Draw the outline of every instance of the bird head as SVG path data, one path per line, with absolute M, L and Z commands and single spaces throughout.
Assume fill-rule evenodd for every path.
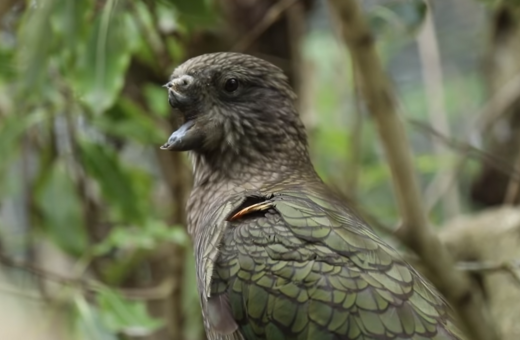
M 249 154 L 270 152 L 291 141 L 306 144 L 305 132 L 294 106 L 295 96 L 289 85 L 286 77 L 279 68 L 264 60 L 248 55 L 237 53 L 214 53 L 199 56 L 188 60 L 175 69 L 170 80 L 166 85 L 170 105 L 179 111 L 183 119 L 183 123 L 169 138 L 161 148 L 165 150 L 180 151 L 193 151 L 197 153 L 212 153 L 232 150 L 236 154 L 245 153 Z

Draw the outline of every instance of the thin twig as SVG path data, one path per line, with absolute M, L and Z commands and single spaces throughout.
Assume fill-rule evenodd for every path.
M 26 262 L 14 259 L 4 254 L 0 253 L 0 263 L 8 267 L 19 269 L 32 274 L 44 280 L 51 281 L 66 286 L 78 288 L 86 294 L 98 292 L 101 287 L 105 287 L 105 285 L 97 281 L 79 277 L 73 278 L 64 276 L 38 267 Z M 126 289 L 109 287 L 127 298 L 137 300 L 160 300 L 165 298 L 170 294 L 174 287 L 174 280 L 170 278 L 167 278 L 155 286 L 148 288 L 140 288 Z
M 514 259 L 516 260 L 504 261 L 473 261 L 457 262 L 457 268 L 464 271 L 477 272 L 491 272 L 503 270 L 509 268 L 520 268 L 520 259 Z
M 498 338 L 490 321 L 484 310 L 482 297 L 480 292 L 467 275 L 455 269 L 453 259 L 429 225 L 414 171 L 412 156 L 403 124 L 398 114 L 396 104 L 387 77 L 376 52 L 373 36 L 356 0 L 329 0 L 330 5 L 342 24 L 341 34 L 360 72 L 361 88 L 365 101 L 377 127 L 391 172 L 398 205 L 404 223 L 398 234 L 405 244 L 417 254 L 428 269 L 437 279 L 438 288 L 458 313 L 468 335 L 475 340 L 494 340 Z
M 457 268 L 464 271 L 483 273 L 495 272 L 500 271 L 505 271 L 510 274 L 515 281 L 520 285 L 520 275 L 519 271 L 520 267 L 520 259 L 514 259 L 516 260 L 505 261 L 501 261 L 469 262 L 461 262 L 457 263 Z
M 483 133 L 487 132 L 507 111 L 518 99 L 520 96 L 520 73 L 519 73 L 513 77 L 497 91 L 477 114 L 476 119 L 472 124 L 478 132 Z
M 416 128 L 432 136 L 453 149 L 459 151 L 468 157 L 473 157 L 478 159 L 490 166 L 516 180 L 520 180 L 520 170 L 519 170 L 512 166 L 505 160 L 501 159 L 463 142 L 448 138 L 423 122 L 416 120 L 408 120 L 408 122 Z
M 422 29 L 418 35 L 417 40 L 423 75 L 429 119 L 433 128 L 440 132 L 445 136 L 450 137 L 450 129 L 445 105 L 442 68 L 437 41 L 434 22 L 432 16 L 431 4 L 429 3 Z M 455 169 L 443 169 L 438 173 L 440 186 L 448 188 L 442 201 L 442 205 L 445 216 L 449 218 L 458 215 L 460 211 L 460 199 L 456 177 L 451 174 Z M 432 141 L 434 152 L 439 156 L 443 156 L 447 154 L 447 148 L 437 140 Z
M 12 295 L 20 297 L 37 301 L 45 304 L 47 301 L 42 296 L 37 294 L 33 292 L 28 292 L 17 289 L 10 287 L 8 287 L 0 286 L 0 294 L 4 293 L 5 294 Z
M 69 285 L 80 286 L 87 283 L 86 279 L 78 278 L 68 278 L 60 275 L 40 268 L 32 265 L 24 261 L 20 261 L 12 258 L 4 254 L 0 253 L 0 262 L 4 265 L 9 267 L 21 269 L 38 277 L 58 283 L 65 285 Z
M 508 271 L 515 280 L 519 283 L 520 283 L 520 274 L 518 270 L 518 266 L 513 264 L 514 263 L 507 263 L 504 269 Z
M 469 140 L 472 135 L 477 134 L 485 135 L 498 120 L 506 113 L 508 108 L 515 103 L 520 95 L 520 73 L 508 81 L 496 92 L 492 96 L 478 112 L 474 115 L 475 119 L 470 123 L 470 127 L 464 139 Z M 440 187 L 437 190 L 433 190 L 434 187 L 439 185 L 439 180 L 437 176 L 427 187 L 426 192 L 436 192 L 437 195 L 428 200 L 428 206 L 433 207 L 449 188 L 449 186 Z M 462 170 L 465 165 L 468 158 L 468 153 L 462 152 L 453 167 L 454 171 L 451 174 L 451 179 L 445 183 L 451 183 Z
M 490 274 L 503 271 L 507 272 L 511 274 L 512 278 L 520 284 L 520 259 L 512 259 L 514 260 L 502 261 L 462 261 L 455 263 L 455 269 L 465 272 L 477 273 L 482 274 Z M 410 253 L 406 253 L 402 255 L 409 261 L 413 263 L 420 263 L 420 259 L 414 254 Z
M 174 289 L 176 282 L 172 276 L 166 278 L 154 287 L 146 288 L 118 289 L 122 294 L 127 297 L 134 300 L 162 300 L 168 298 L 171 294 Z
M 260 22 L 237 43 L 232 49 L 233 51 L 240 52 L 247 50 L 251 45 L 255 41 L 272 25 L 277 21 L 286 10 L 297 2 L 299 0 L 283 0 L 278 2 L 271 6 Z

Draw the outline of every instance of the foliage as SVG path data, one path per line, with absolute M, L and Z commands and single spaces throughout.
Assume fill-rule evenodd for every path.
M 32 253 L 40 238 L 50 241 L 67 258 L 104 284 L 88 294 L 80 289 L 68 302 L 72 311 L 71 339 L 113 339 L 147 335 L 166 325 L 168 321 L 150 317 L 145 307 L 146 301 L 130 301 L 122 288 L 147 286 L 152 283 L 151 260 L 165 246 L 181 248 L 185 255 L 184 277 L 178 278 L 180 306 L 187 339 L 200 339 L 201 324 L 193 261 L 182 218 L 171 213 L 182 202 L 170 193 L 178 189 L 167 178 L 178 173 L 166 173 L 157 160 L 158 147 L 171 131 L 169 127 L 170 111 L 162 85 L 175 66 L 189 55 L 188 43 L 203 29 L 214 29 L 220 17 L 213 0 L 164 0 L 148 1 L 126 0 L 26 0 L 1 19 L 0 40 L 0 206 L 19 206 L 26 219 L 17 228 L 24 239 L 9 249 L 15 254 Z M 356 105 L 351 62 L 330 31 L 311 30 L 303 40 L 303 56 L 317 65 L 313 110 L 319 114 L 311 141 L 313 157 L 319 173 L 330 183 L 358 199 L 361 204 L 389 225 L 398 219 L 387 167 L 370 124 L 363 124 L 360 146 L 352 143 L 354 115 L 359 113 L 366 122 L 367 114 L 362 105 Z M 424 0 L 383 0 L 367 9 L 367 16 L 376 36 L 384 61 L 390 68 L 397 55 L 412 44 L 428 10 Z M 478 108 L 484 95 L 482 80 L 475 74 L 449 74 L 445 82 L 446 102 L 450 123 L 458 128 L 464 127 L 467 114 Z M 431 140 L 410 130 L 416 154 L 415 163 L 424 188 L 438 171 L 453 165 L 452 156 L 431 156 Z M 426 93 L 422 84 L 414 83 L 398 92 L 406 113 L 414 118 L 426 118 Z M 358 194 L 348 192 L 345 178 L 359 167 L 363 173 L 358 175 Z M 359 164 L 351 164 L 352 149 L 362 150 Z M 13 244 L 12 236 L 2 234 L 2 246 Z M 472 167 L 461 176 L 465 191 Z M 443 213 L 436 209 L 434 217 L 441 222 Z
M 100 319 L 107 328 L 111 331 L 136 336 L 142 336 L 150 333 L 161 325 L 160 321 L 150 318 L 145 308 L 142 304 L 125 300 L 121 295 L 114 291 L 109 289 L 101 289 L 97 297 L 97 301 L 99 308 Z
M 195 29 L 212 25 L 216 16 L 212 3 L 205 0 L 138 1 L 110 0 L 105 1 L 91 0 L 73 1 L 40 0 L 28 1 L 18 10 L 12 10 L 7 17 L 9 25 L 1 31 L 0 49 L 0 196 L 5 202 L 27 194 L 31 202 L 25 207 L 31 219 L 24 246 L 30 246 L 36 235 L 52 241 L 57 248 L 75 261 L 86 261 L 96 267 L 103 263 L 97 271 L 100 280 L 110 283 L 112 287 L 98 290 L 93 301 L 80 294 L 74 300 L 77 319 L 73 333 L 83 339 L 114 339 L 117 334 L 140 336 L 150 333 L 163 325 L 163 321 L 149 318 L 144 302 L 128 302 L 116 288 L 130 278 L 139 283 L 138 270 L 152 253 L 164 243 L 185 247 L 187 239 L 184 227 L 164 222 L 173 219 L 166 212 L 172 200 L 158 201 L 158 171 L 149 155 L 164 139 L 168 131 L 163 128 L 170 113 L 162 86 L 169 73 L 184 56 L 184 42 Z M 136 64 L 148 71 L 137 83 L 132 69 Z M 193 283 L 187 280 L 184 295 L 196 297 Z M 192 305 L 184 307 L 191 313 Z M 27 251 L 23 248 L 14 251 Z

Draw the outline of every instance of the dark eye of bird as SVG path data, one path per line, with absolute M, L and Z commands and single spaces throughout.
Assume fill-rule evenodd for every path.
M 237 90 L 239 84 L 238 80 L 234 78 L 231 78 L 226 81 L 224 88 L 227 92 L 233 92 L 236 90 Z

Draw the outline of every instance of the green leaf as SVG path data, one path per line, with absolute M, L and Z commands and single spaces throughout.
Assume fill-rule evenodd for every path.
M 170 0 L 169 2 L 173 4 L 179 12 L 187 15 L 194 16 L 200 16 L 206 14 L 209 10 L 208 1 L 204 0 L 192 0 L 188 1 L 184 0 Z
M 215 12 L 212 8 L 212 1 L 204 0 L 188 0 L 190 1 L 182 0 L 166 0 L 161 2 L 165 4 L 170 4 L 174 6 L 178 15 L 178 20 L 188 26 L 199 29 L 201 26 L 206 26 L 210 25 L 214 23 L 216 18 Z
M 149 235 L 158 242 L 169 242 L 180 245 L 187 245 L 189 240 L 185 229 L 181 226 L 176 226 L 170 227 L 160 220 L 150 220 L 144 225 L 143 232 Z
M 0 82 L 4 82 L 13 80 L 17 72 L 14 60 L 14 52 L 11 50 L 0 48 Z
M 159 144 L 164 141 L 165 136 L 162 129 L 158 127 L 156 123 L 148 116 L 143 111 L 140 107 L 131 100 L 122 96 L 111 109 L 104 114 L 93 118 L 92 123 L 108 135 L 119 137 L 125 140 L 132 140 L 146 145 L 155 144 Z M 162 101 L 167 102 L 165 98 L 165 94 L 162 90 Z
M 21 72 L 21 79 L 22 91 L 28 94 L 36 93 L 35 89 L 42 84 L 43 75 L 48 69 L 53 36 L 51 31 L 50 18 L 55 9 L 58 2 L 57 0 L 49 0 L 32 6 L 25 12 L 18 36 L 18 45 L 20 46 L 17 50 L 17 61 L 18 65 L 23 65 Z
M 132 336 L 145 336 L 150 334 L 159 328 L 163 325 L 163 321 L 150 317 L 144 304 L 139 302 L 134 302 L 127 300 L 115 291 L 107 288 L 101 288 L 98 294 L 97 298 L 101 319 L 104 325 L 109 329 L 115 332 L 123 333 Z
M 151 250 L 157 248 L 161 243 L 168 242 L 184 246 L 188 244 L 188 237 L 184 228 L 180 226 L 168 227 L 163 221 L 154 219 L 149 219 L 139 228 L 133 228 L 122 226 L 114 228 L 106 238 L 100 243 L 95 246 L 94 251 L 95 255 L 103 255 L 108 253 L 114 249 L 135 251 L 140 250 Z
M 117 209 L 119 214 L 119 218 L 125 221 L 131 221 L 135 223 L 140 223 L 143 219 L 144 214 L 139 204 L 139 200 L 130 173 L 122 165 L 117 154 L 108 144 L 104 145 L 94 143 L 84 139 L 78 139 L 78 143 L 81 159 L 87 173 L 97 181 L 104 196 L 108 201 L 107 203 Z
M 143 2 L 134 2 L 132 10 L 133 9 L 134 20 L 139 23 L 138 28 L 142 36 L 142 39 L 136 39 L 140 45 L 136 50 L 136 58 L 141 62 L 145 64 L 156 72 L 162 73 L 164 71 L 160 69 L 160 63 L 157 62 L 157 54 L 162 52 L 164 49 L 163 41 L 159 31 L 156 26 L 157 24 L 147 4 Z
M 60 73 L 66 77 L 73 73 L 71 71 L 84 49 L 88 39 L 88 35 L 92 30 L 92 25 L 91 21 L 95 10 L 93 3 L 88 1 L 66 1 L 57 6 L 51 17 L 52 33 L 52 37 L 55 42 L 52 53 L 53 65 L 58 68 Z
M 4 181 L 4 174 L 11 164 L 9 161 L 16 155 L 19 150 L 21 143 L 21 138 L 25 132 L 33 128 L 37 124 L 43 121 L 46 117 L 46 113 L 42 110 L 38 110 L 22 116 L 14 114 L 0 119 L 0 153 L 1 157 L 0 166 L 0 178 Z M 0 185 L 0 195 L 5 194 L 2 191 L 6 186 Z
M 43 228 L 50 239 L 54 241 L 58 246 L 69 254 L 76 256 L 83 255 L 88 244 L 88 238 L 83 223 L 82 207 L 73 182 L 65 168 L 65 164 L 59 161 L 54 163 L 48 176 L 40 185 L 35 194 L 35 198 L 37 206 L 43 218 L 42 219 Z
M 144 95 L 147 102 L 147 106 L 152 110 L 152 113 L 156 114 L 162 117 L 168 117 L 171 113 L 170 107 L 169 107 L 167 98 L 167 94 L 162 87 L 155 85 L 150 84 L 146 84 L 144 88 Z
M 175 227 L 173 228 L 169 228 L 167 232 L 166 232 L 164 236 L 164 240 L 170 241 L 170 242 L 181 245 L 185 245 L 187 244 L 189 240 L 188 235 L 184 229 L 185 228 L 179 227 Z
M 70 79 L 79 97 L 93 112 L 99 114 L 112 106 L 123 86 L 124 82 L 125 72 L 129 65 L 132 53 L 138 45 L 138 31 L 130 15 L 119 10 L 113 11 L 114 0 L 109 0 L 104 9 L 102 15 L 95 20 L 86 45 L 82 45 L 80 49 L 80 57 L 74 70 L 74 74 Z
M 92 14 L 90 10 L 88 1 L 66 1 L 57 6 L 51 18 L 51 22 L 53 31 L 54 39 L 58 38 L 63 41 L 63 45 L 68 50 L 74 49 L 79 43 L 84 43 L 83 39 L 88 31 L 87 29 L 89 26 L 88 17 Z
M 77 295 L 74 300 L 76 312 L 74 326 L 75 335 L 74 339 L 83 340 L 117 340 L 117 337 L 108 330 L 104 324 L 98 308 L 88 303 L 83 296 Z
M 100 243 L 95 246 L 94 251 L 95 255 L 103 255 L 108 253 L 113 249 L 139 250 L 140 249 L 150 250 L 155 248 L 156 244 L 156 240 L 151 237 L 137 228 L 121 227 L 117 227 L 112 230 L 109 235 Z

